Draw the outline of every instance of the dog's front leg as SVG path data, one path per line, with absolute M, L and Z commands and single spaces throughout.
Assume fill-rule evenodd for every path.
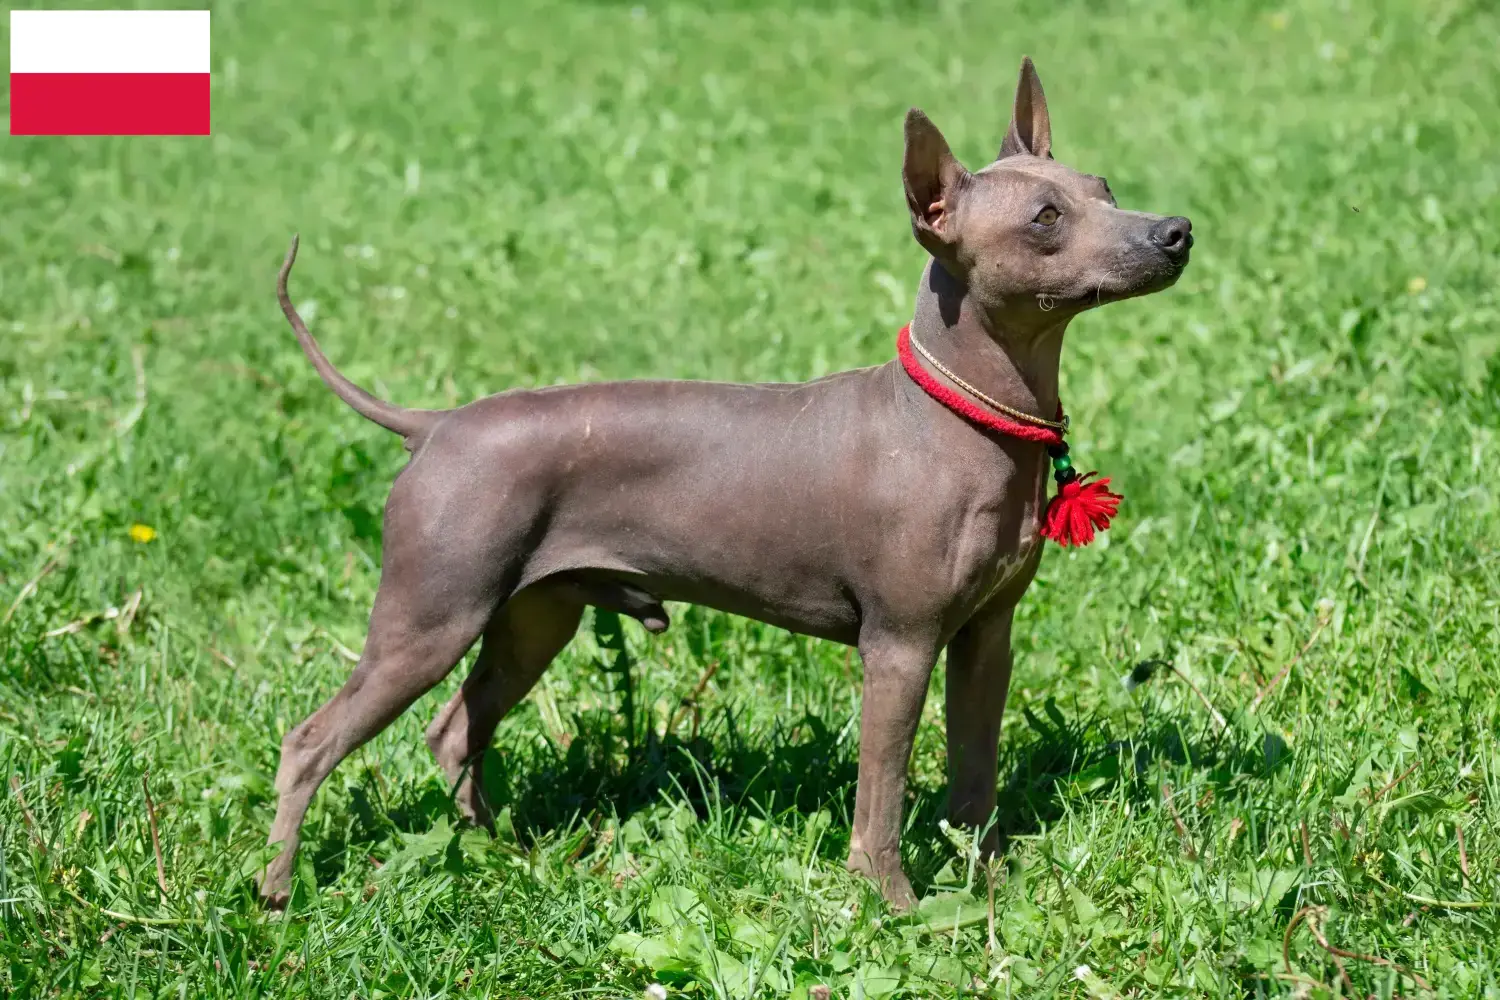
M 946 719 L 949 773 L 949 822 L 979 830 L 989 825 L 996 806 L 998 742 L 1011 674 L 1011 627 L 1014 604 L 982 612 L 961 629 L 948 646 L 946 685 Z M 979 847 L 989 856 L 999 848 L 999 829 L 991 825 Z
M 881 635 L 861 639 L 860 650 L 864 671 L 859 759 L 854 824 L 847 867 L 874 880 L 893 909 L 906 910 L 916 901 L 909 881 L 900 864 L 900 838 L 907 768 L 936 653 L 935 644 L 900 636 Z

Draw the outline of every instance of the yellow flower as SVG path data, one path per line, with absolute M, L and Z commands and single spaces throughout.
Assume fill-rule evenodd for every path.
M 151 542 L 157 537 L 157 533 L 155 529 L 148 525 L 136 523 L 131 525 L 128 531 L 129 536 L 135 541 L 142 544 Z
M 1417 276 L 1410 279 L 1407 286 L 1409 294 L 1414 295 L 1421 293 L 1428 286 L 1425 277 Z

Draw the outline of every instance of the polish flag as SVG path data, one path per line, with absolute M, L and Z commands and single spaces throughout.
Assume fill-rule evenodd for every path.
M 207 135 L 210 131 L 210 13 L 206 10 L 13 10 L 10 15 L 10 135 Z

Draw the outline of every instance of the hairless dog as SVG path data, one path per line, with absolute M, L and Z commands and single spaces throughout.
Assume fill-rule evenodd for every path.
M 901 360 L 796 384 L 629 381 L 504 392 L 449 411 L 409 410 L 373 397 L 332 368 L 294 309 L 286 289 L 295 239 L 279 274 L 278 299 L 304 351 L 329 387 L 359 414 L 402 436 L 413 457 L 396 478 L 385 509 L 383 563 L 363 654 L 344 687 L 283 739 L 271 840 L 283 849 L 261 875 L 261 893 L 270 905 L 285 904 L 300 823 L 318 786 L 339 763 L 445 677 L 478 640 L 482 645 L 470 675 L 428 729 L 427 740 L 471 820 L 488 821 L 478 766 L 500 719 L 523 698 L 571 638 L 589 604 L 634 616 L 655 632 L 669 627 L 663 600 L 696 603 L 858 648 L 864 667 L 857 788 L 848 866 L 874 879 L 896 909 L 915 900 L 898 850 L 907 767 L 931 672 L 945 647 L 951 821 L 981 828 L 995 812 L 998 738 L 1011 673 L 1011 616 L 1042 558 L 1049 443 L 1064 493 L 1078 484 L 1060 451 L 1058 373 L 1064 330 L 1086 308 L 1169 288 L 1186 265 L 1192 240 L 1189 220 L 1120 210 L 1103 178 L 1080 173 L 1053 160 L 1050 119 L 1031 60 L 1022 62 L 1011 122 L 995 162 L 973 173 L 959 163 L 936 126 L 917 109 L 906 115 L 903 178 L 913 233 L 928 254 Z M 1041 436 L 1004 433 L 1008 421 L 1045 430 Z

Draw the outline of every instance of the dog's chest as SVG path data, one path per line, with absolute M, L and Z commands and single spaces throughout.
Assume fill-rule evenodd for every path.
M 988 583 L 983 589 L 980 603 L 986 603 L 1007 587 L 1015 583 L 1021 574 L 1032 562 L 1042 542 L 1039 518 L 1029 509 L 1013 532 L 1004 533 L 996 538 L 995 552 L 987 573 Z
M 1016 484 L 996 495 L 974 503 L 964 519 L 963 541 L 956 549 L 958 557 L 953 578 L 958 593 L 978 606 L 988 602 L 1001 592 L 1018 584 L 1023 575 L 1033 571 L 1042 542 L 1041 515 L 1045 498 L 1045 474 L 1025 477 L 1024 485 Z

